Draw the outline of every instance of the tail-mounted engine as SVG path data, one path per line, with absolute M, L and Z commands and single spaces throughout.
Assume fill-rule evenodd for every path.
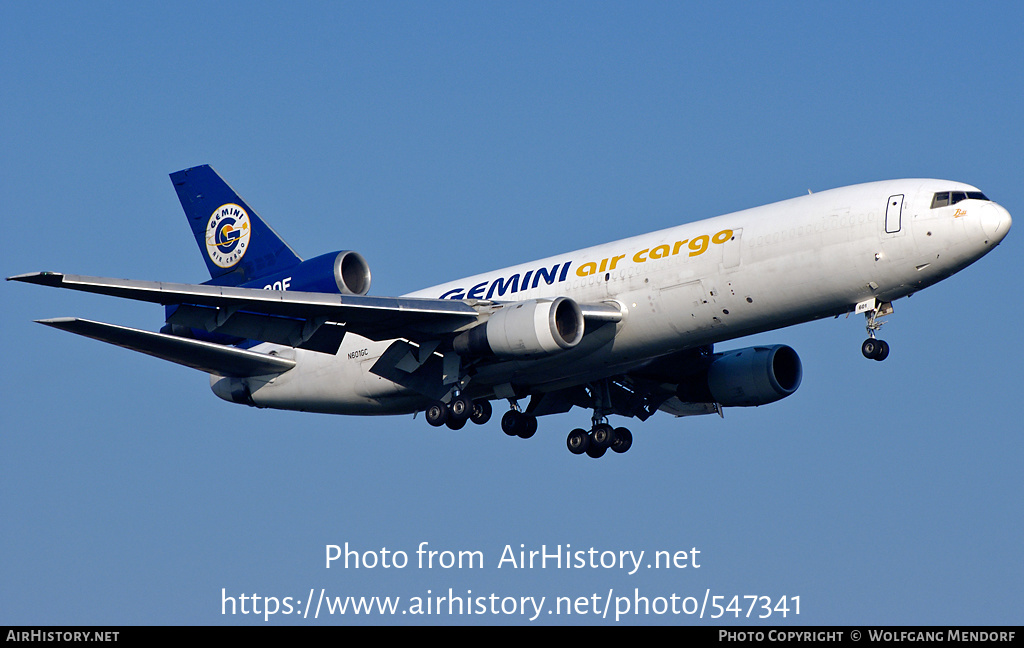
M 499 310 L 491 315 L 486 322 L 460 334 L 453 341 L 456 352 L 464 356 L 524 357 L 549 354 L 575 347 L 582 339 L 584 332 L 584 317 L 578 304 L 570 298 L 560 297 L 553 299 L 538 299 L 506 304 Z
M 290 268 L 241 285 L 246 288 L 327 293 L 350 295 L 364 295 L 369 291 L 371 277 L 368 265 L 361 255 L 352 251 L 340 251 L 326 254 L 302 262 Z M 299 346 L 295 339 L 308 340 L 311 334 L 303 332 L 303 321 L 287 323 L 285 319 L 273 318 L 278 328 L 268 327 L 265 322 L 258 324 L 237 320 L 227 313 L 223 318 L 219 316 L 217 309 L 175 304 L 166 307 L 167 322 L 160 332 L 222 344 L 234 344 L 258 334 L 261 340 Z M 330 337 L 330 343 L 317 349 L 335 354 L 343 332 Z
M 337 293 L 351 295 L 365 295 L 369 291 L 371 279 L 370 270 L 366 261 L 361 255 L 353 251 L 340 251 L 326 254 L 305 261 L 287 270 L 268 275 L 243 285 L 247 288 L 260 288 L 270 290 L 282 290 L 327 293 Z

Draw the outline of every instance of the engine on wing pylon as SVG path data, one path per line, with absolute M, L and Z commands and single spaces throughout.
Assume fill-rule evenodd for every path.
M 568 297 L 559 297 L 554 299 L 537 299 L 507 304 L 490 316 L 486 322 L 460 334 L 452 342 L 457 353 L 466 356 L 480 356 L 521 357 L 548 354 L 575 347 L 584 335 L 584 318 L 579 305 Z
M 797 354 L 791 347 L 784 345 L 750 347 L 714 354 L 706 370 L 692 376 L 680 383 L 677 389 L 677 397 L 684 402 L 715 402 L 722 406 L 757 406 L 774 402 L 794 393 L 799 386 L 802 378 L 802 364 Z

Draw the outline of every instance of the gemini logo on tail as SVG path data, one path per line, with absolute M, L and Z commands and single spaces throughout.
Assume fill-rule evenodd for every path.
M 230 203 L 219 207 L 211 216 L 206 229 L 206 248 L 209 258 L 219 267 L 228 268 L 237 264 L 244 255 L 248 247 L 251 228 L 249 216 L 243 208 L 238 205 Z

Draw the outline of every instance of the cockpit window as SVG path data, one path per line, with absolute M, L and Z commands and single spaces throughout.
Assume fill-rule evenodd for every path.
M 934 194 L 931 209 L 952 205 L 964 200 L 968 199 L 988 201 L 989 200 L 981 191 L 970 192 L 955 191 L 951 192 L 938 192 Z

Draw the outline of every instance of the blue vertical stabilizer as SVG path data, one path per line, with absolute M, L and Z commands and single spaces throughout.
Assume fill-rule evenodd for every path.
M 207 284 L 238 286 L 298 265 L 302 260 L 208 164 L 169 174 L 212 278 Z

